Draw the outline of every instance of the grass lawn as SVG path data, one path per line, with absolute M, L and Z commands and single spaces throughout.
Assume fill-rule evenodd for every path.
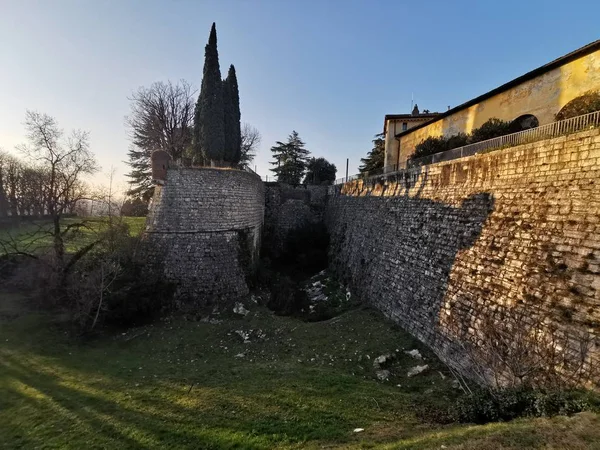
M 600 416 L 588 413 L 550 419 L 532 419 L 481 426 L 424 424 L 415 414 L 415 405 L 427 401 L 447 405 L 459 393 L 438 373 L 445 368 L 415 340 L 370 310 L 353 310 L 327 322 L 309 323 L 273 315 L 258 306 L 249 306 L 251 313 L 246 316 L 215 315 L 213 323 L 172 318 L 138 328 L 116 332 L 85 341 L 70 339 L 57 317 L 28 311 L 25 299 L 14 294 L 0 293 L 0 448 L 120 449 L 125 448 L 263 449 L 282 448 L 488 449 L 519 448 L 600 448 Z M 396 354 L 391 380 L 382 383 L 375 378 L 372 359 L 386 353 Z M 418 363 L 401 350 L 419 348 L 432 370 L 413 378 L 406 378 L 406 370 Z M 249 334 L 249 343 L 244 343 L 237 331 Z M 354 433 L 354 428 L 364 428 L 364 432 Z
M 52 223 L 47 220 L 38 220 L 40 221 L 24 222 L 19 226 L 5 229 L 0 229 L 0 242 L 11 243 L 16 243 L 19 249 L 32 253 L 42 252 L 52 246 L 52 238 L 49 233 L 52 228 Z M 67 252 L 73 252 L 85 245 L 94 241 L 99 233 L 106 230 L 108 222 L 107 217 L 93 217 L 87 218 L 74 217 L 62 219 L 62 228 L 66 227 L 70 224 L 77 223 L 85 220 L 88 226 L 84 228 L 80 228 L 75 232 L 69 235 L 65 243 Z M 139 235 L 142 231 L 145 225 L 145 217 L 118 217 L 114 220 L 120 220 L 128 225 L 130 234 L 134 236 Z M 2 246 L 0 246 L 0 255 L 2 251 Z

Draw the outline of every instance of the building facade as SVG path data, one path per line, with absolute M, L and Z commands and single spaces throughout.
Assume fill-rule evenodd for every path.
M 590 91 L 600 90 L 600 39 L 540 67 L 480 96 L 427 120 L 402 130 L 387 129 L 385 163 L 389 171 L 397 167 L 404 167 L 407 159 L 413 154 L 417 145 L 429 137 L 452 136 L 461 133 L 469 134 L 491 118 L 496 118 L 511 122 L 514 131 L 547 124 L 553 122 L 557 113 L 570 101 Z
M 384 126 L 383 130 L 385 146 L 385 162 L 386 171 L 394 169 L 388 167 L 388 161 L 392 161 L 398 157 L 399 142 L 396 138 L 396 134 L 406 131 L 431 120 L 440 114 L 426 112 L 420 113 L 417 104 L 411 114 L 390 114 L 385 116 L 384 121 Z

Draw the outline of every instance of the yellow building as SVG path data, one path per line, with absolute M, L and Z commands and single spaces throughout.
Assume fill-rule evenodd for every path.
M 416 104 L 411 114 L 390 114 L 385 116 L 384 121 L 384 126 L 383 130 L 385 146 L 385 161 L 388 161 L 388 152 L 392 153 L 398 151 L 398 142 L 395 137 L 399 133 L 410 129 L 429 121 L 439 115 L 439 113 L 430 113 L 428 112 L 420 113 L 417 105 Z M 394 159 L 389 155 L 390 161 Z
M 566 103 L 591 90 L 600 90 L 600 39 L 519 77 L 480 96 L 418 124 L 396 133 L 393 127 L 388 126 L 387 118 L 392 116 L 386 116 L 385 141 L 385 161 L 386 171 L 391 171 L 398 167 L 404 167 L 407 158 L 414 153 L 416 145 L 430 137 L 443 136 L 447 137 L 462 133 L 468 134 L 493 117 L 512 122 L 511 126 L 516 131 L 550 123 L 555 120 L 555 116 Z

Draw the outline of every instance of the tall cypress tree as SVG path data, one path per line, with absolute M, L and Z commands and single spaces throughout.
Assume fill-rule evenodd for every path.
M 230 65 L 227 77 L 231 99 L 232 111 L 231 109 L 232 127 L 232 140 L 234 152 L 233 157 L 233 162 L 237 164 L 240 160 L 241 156 L 241 117 L 240 104 L 239 91 L 235 67 Z
M 219 161 L 224 160 L 224 109 L 221 77 L 218 57 L 216 27 L 213 22 L 208 43 L 205 48 L 205 58 L 201 88 L 198 100 L 196 104 L 194 122 L 194 148 L 196 159 L 201 160 L 204 155 L 208 160 Z
M 225 146 L 225 159 L 234 164 L 238 164 L 241 158 L 241 126 L 240 122 L 241 116 L 239 102 L 239 91 L 235 69 L 232 64 L 229 69 L 227 78 L 223 82 L 224 114 Z
M 224 159 L 229 162 L 233 162 L 235 151 L 235 146 L 233 134 L 233 105 L 232 101 L 229 77 L 222 81 L 222 88 L 224 111 Z

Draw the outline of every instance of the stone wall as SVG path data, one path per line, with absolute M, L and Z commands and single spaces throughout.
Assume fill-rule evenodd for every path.
M 598 373 L 600 334 L 600 129 L 588 131 L 421 168 L 393 179 L 368 184 L 358 181 L 330 189 L 326 219 L 332 238 L 331 267 L 352 289 L 354 294 L 370 302 L 434 349 L 447 363 L 464 372 L 487 379 L 496 374 L 504 382 L 514 380 L 529 370 L 532 378 L 553 372 L 562 378 L 600 384 Z M 552 365 L 542 358 L 554 358 Z
M 146 245 L 145 255 L 150 267 L 159 269 L 166 277 L 177 284 L 177 298 L 181 304 L 204 305 L 228 301 L 247 294 L 246 275 L 251 272 L 258 261 L 264 212 L 264 188 L 259 176 L 240 170 L 204 168 L 172 168 L 167 171 L 165 185 L 157 185 L 155 193 L 147 220 L 144 241 Z
M 265 220 L 264 241 L 271 255 L 276 256 L 282 251 L 285 245 L 285 241 L 290 231 L 300 228 L 306 224 L 323 223 L 328 186 L 293 186 L 277 182 L 265 183 Z

